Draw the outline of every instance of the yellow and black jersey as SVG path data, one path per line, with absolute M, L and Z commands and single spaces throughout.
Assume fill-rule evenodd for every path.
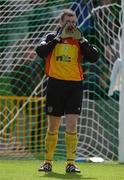
M 59 41 L 54 37 L 57 35 L 53 34 L 48 34 L 46 37 L 36 49 L 37 54 L 42 58 L 45 59 L 45 72 L 48 77 L 52 77 L 57 79 L 64 80 L 79 81 L 83 79 L 83 70 L 81 66 L 81 60 L 85 58 L 88 61 L 92 63 L 97 61 L 99 57 L 97 49 L 95 48 L 87 42 L 85 42 L 81 44 L 80 43 L 78 40 L 71 38 L 61 39 L 61 41 Z
M 62 39 L 61 42 L 57 43 L 53 50 L 52 51 L 48 56 L 46 59 L 45 67 L 45 71 L 47 76 L 62 80 L 68 80 L 79 81 L 83 79 L 83 72 L 80 61 L 81 61 L 82 55 L 82 53 L 80 49 L 80 45 L 78 41 L 74 39 L 70 38 L 66 38 L 68 39 Z

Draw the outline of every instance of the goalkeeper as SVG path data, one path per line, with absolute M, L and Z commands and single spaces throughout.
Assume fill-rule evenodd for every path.
M 64 10 L 60 16 L 60 26 L 56 34 L 49 34 L 43 39 L 41 43 L 36 49 L 38 55 L 45 60 L 45 71 L 47 76 L 49 77 L 47 87 L 46 105 L 46 109 L 48 117 L 48 127 L 46 136 L 45 140 L 46 152 L 44 164 L 39 168 L 39 171 L 43 171 L 47 172 L 52 171 L 52 161 L 58 139 L 58 131 L 60 126 L 61 120 L 61 116 L 66 115 L 66 127 L 65 138 L 67 161 L 66 168 L 66 172 L 75 172 L 79 173 L 80 171 L 75 164 L 76 149 L 78 140 L 77 133 L 76 125 L 78 120 L 81 109 L 82 98 L 83 88 L 82 82 L 83 78 L 83 70 L 81 66 L 81 60 L 85 58 L 86 59 L 91 62 L 96 62 L 99 56 L 97 50 L 92 46 L 88 42 L 82 35 L 82 34 L 76 25 L 76 17 L 75 13 L 71 10 L 67 9 L 68 10 Z

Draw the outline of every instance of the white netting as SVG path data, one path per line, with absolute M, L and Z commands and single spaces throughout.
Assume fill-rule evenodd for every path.
M 101 156 L 107 159 L 118 159 L 118 114 L 119 108 L 118 101 L 119 95 L 116 91 L 112 98 L 108 98 L 108 93 L 109 83 L 111 71 L 113 64 L 119 56 L 120 54 L 119 48 L 120 44 L 120 38 L 121 26 L 120 28 L 121 20 L 121 8 L 119 4 L 115 3 L 112 4 L 105 4 L 101 6 L 96 7 L 90 10 L 88 6 L 88 10 L 90 11 L 89 18 L 92 14 L 93 20 L 93 26 L 90 30 L 91 34 L 86 32 L 88 38 L 96 44 L 99 49 L 101 56 L 99 61 L 94 65 L 86 65 L 86 76 L 87 76 L 84 94 L 83 99 L 82 112 L 80 121 L 79 126 L 80 135 L 79 137 L 80 139 L 78 151 L 78 156 L 82 156 L 82 152 L 87 156 Z M 93 75 L 95 71 L 95 76 Z
M 58 14 L 65 8 L 70 8 L 74 10 L 78 18 L 78 26 L 81 28 L 88 40 L 98 48 L 100 52 L 100 60 L 96 63 L 92 65 L 88 63 L 83 64 L 85 71 L 85 76 L 82 109 L 78 124 L 79 142 L 77 153 L 77 157 L 101 156 L 107 159 L 117 159 L 118 155 L 118 94 L 116 93 L 110 99 L 107 95 L 111 70 L 116 59 L 119 55 L 119 46 L 121 30 L 120 26 L 121 18 L 121 8 L 118 3 L 104 4 L 101 5 L 99 1 L 85 1 L 79 0 L 75 1 L 71 0 L 48 1 L 38 0 L 30 1 L 4 0 L 0 2 L 0 55 L 1 59 L 0 66 L 0 96 L 1 105 L 0 108 L 1 111 L 0 116 L 1 120 L 0 127 L 0 156 L 13 157 L 41 157 L 44 147 L 44 137 L 47 126 L 46 122 L 44 98 L 45 94 L 46 79 L 42 82 L 43 74 L 43 61 L 37 57 L 34 50 L 39 43 L 42 37 L 48 33 L 56 30 L 58 23 Z M 60 128 L 59 141 L 57 147 L 56 155 L 60 158 L 65 156 L 64 133 L 65 128 L 64 117 Z

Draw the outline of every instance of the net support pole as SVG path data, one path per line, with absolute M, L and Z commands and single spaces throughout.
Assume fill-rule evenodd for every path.
M 120 104 L 119 119 L 119 161 L 120 163 L 124 163 L 124 0 L 121 0 L 122 12 L 122 31 L 121 46 L 121 57 L 122 61 L 121 74 L 121 80 L 122 78 L 121 83 L 120 98 Z

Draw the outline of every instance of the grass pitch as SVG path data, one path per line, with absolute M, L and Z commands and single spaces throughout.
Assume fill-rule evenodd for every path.
M 31 161 L 33 160 L 26 160 L 28 161 L 22 160 L 0 160 L 0 180 L 62 180 L 60 179 L 67 180 L 71 179 L 74 180 L 81 180 L 79 179 L 86 180 L 124 180 L 124 164 L 112 163 L 100 163 L 102 164 L 94 163 L 77 163 L 77 164 L 81 170 L 81 173 L 79 174 L 66 174 L 65 171 L 65 162 L 63 161 L 57 161 L 53 163 L 53 172 L 51 173 L 38 172 L 37 170 L 41 162 L 37 160 Z

